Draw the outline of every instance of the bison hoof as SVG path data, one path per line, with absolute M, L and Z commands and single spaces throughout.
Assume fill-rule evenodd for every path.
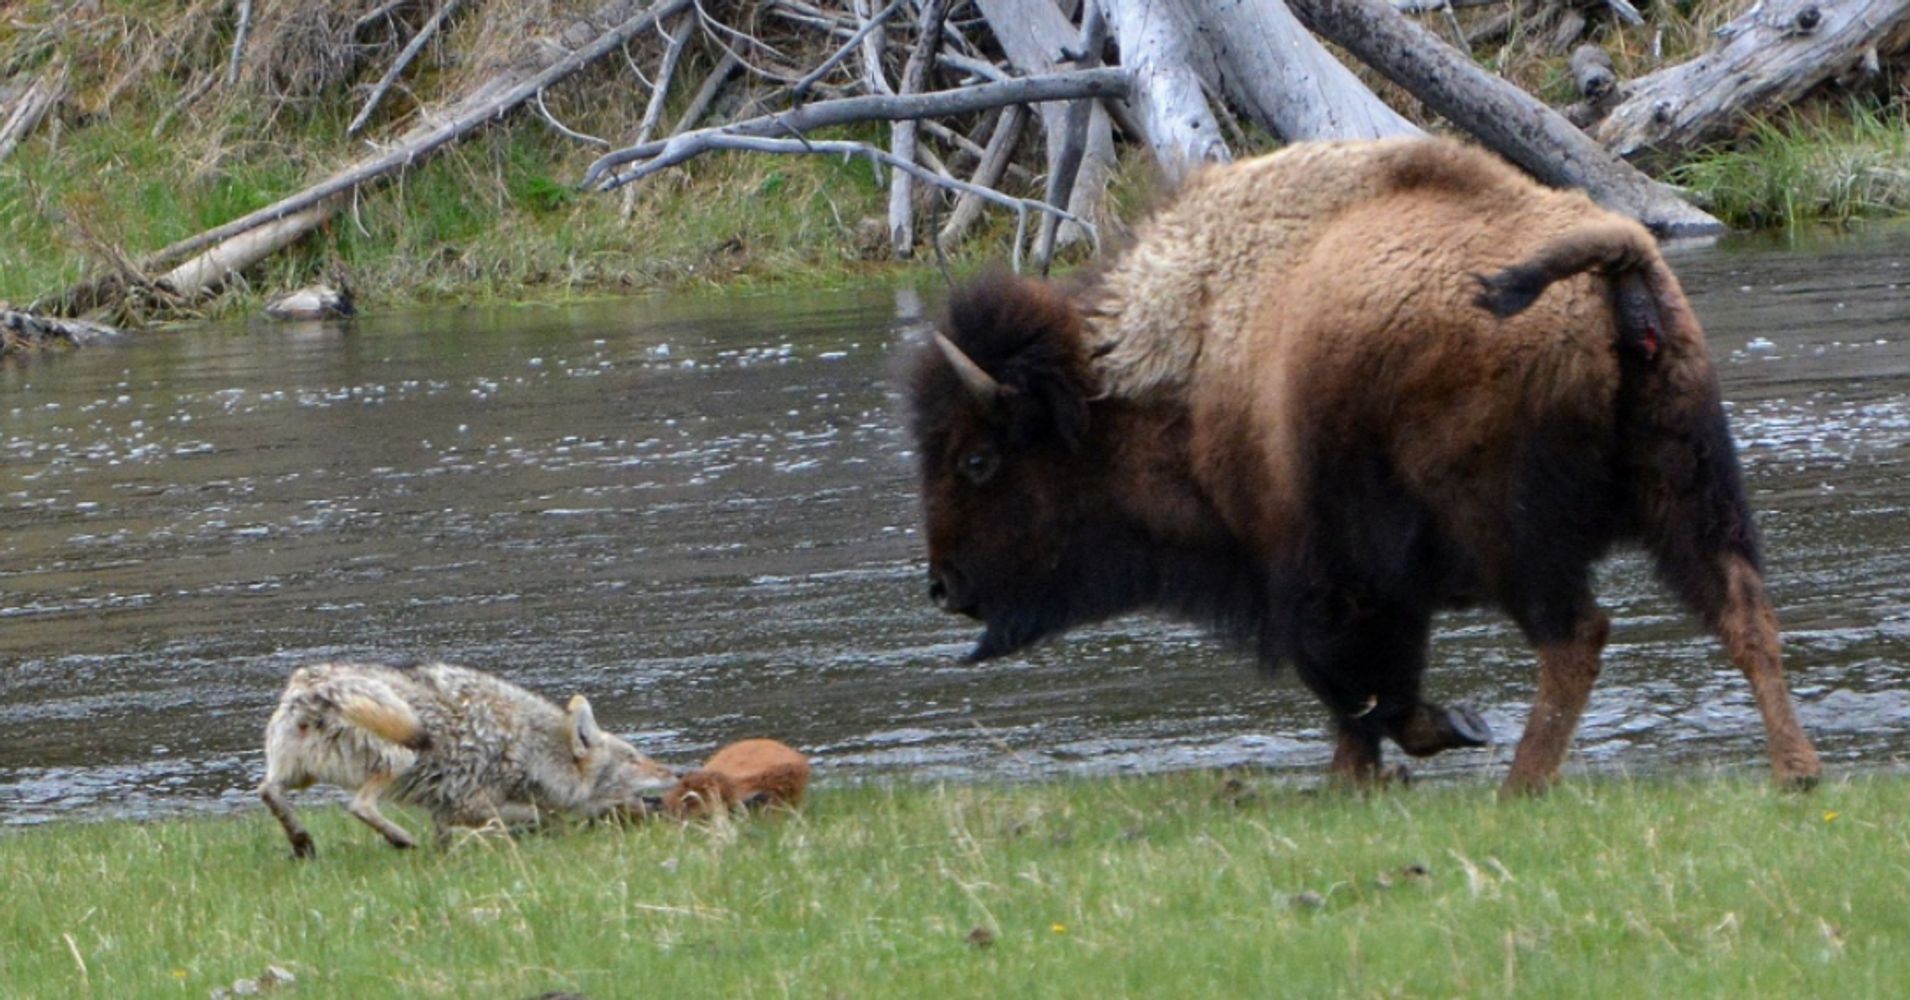
M 1820 775 L 1816 773 L 1780 774 L 1777 779 L 1780 788 L 1784 791 L 1798 794 L 1812 792 L 1820 782 Z
M 313 841 L 309 834 L 300 834 L 292 837 L 292 846 L 295 859 L 302 860 L 309 860 L 316 858 L 316 849 Z
M 1458 747 L 1484 747 L 1492 744 L 1491 729 L 1485 718 L 1478 711 L 1467 705 L 1455 705 L 1446 707 L 1446 720 Z
M 1409 788 L 1413 783 L 1414 777 L 1411 771 L 1406 765 L 1399 763 L 1392 763 L 1381 768 L 1378 775 L 1378 784 L 1383 787 Z

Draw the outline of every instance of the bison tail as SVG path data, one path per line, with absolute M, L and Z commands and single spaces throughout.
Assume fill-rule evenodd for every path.
M 1535 254 L 1492 275 L 1475 275 L 1481 287 L 1473 302 L 1503 319 L 1524 311 L 1553 283 L 1594 269 L 1616 276 L 1645 269 L 1658 260 L 1655 242 L 1647 230 L 1637 223 L 1613 217 L 1578 227 L 1542 246 Z
M 340 714 L 346 721 L 390 743 L 417 751 L 428 749 L 432 743 L 421 721 L 409 705 L 399 699 L 361 691 L 354 691 L 338 697 L 337 702 Z

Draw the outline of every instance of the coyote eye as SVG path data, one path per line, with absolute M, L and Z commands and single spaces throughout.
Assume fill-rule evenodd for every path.
M 964 455 L 959 462 L 959 469 L 964 478 L 977 485 L 984 483 L 994 476 L 999 466 L 999 455 L 991 448 L 979 448 Z

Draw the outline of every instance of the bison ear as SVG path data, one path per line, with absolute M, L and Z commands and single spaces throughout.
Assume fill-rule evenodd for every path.
M 568 715 L 565 726 L 573 758 L 581 762 L 596 747 L 602 744 L 604 735 L 595 721 L 592 709 L 587 699 L 578 693 L 568 702 Z

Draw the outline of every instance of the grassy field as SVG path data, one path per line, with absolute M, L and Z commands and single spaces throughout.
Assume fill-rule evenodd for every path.
M 1575 779 L 1545 800 L 1498 805 L 1490 788 L 1469 780 L 1365 797 L 1321 792 L 1259 775 L 1189 774 L 1039 785 L 877 785 L 821 789 L 802 815 L 718 826 L 599 828 L 521 838 L 473 837 L 444 850 L 395 853 L 330 805 L 307 809 L 321 853 L 316 863 L 294 864 L 275 824 L 261 811 L 229 818 L 55 825 L 0 835 L 0 992 L 8 996 L 197 996 L 277 964 L 296 975 L 298 996 L 519 997 L 564 988 L 597 997 L 1651 996 L 1891 996 L 1909 987 L 1910 781 L 1884 775 L 1836 780 L 1805 797 L 1778 793 L 1756 778 Z

